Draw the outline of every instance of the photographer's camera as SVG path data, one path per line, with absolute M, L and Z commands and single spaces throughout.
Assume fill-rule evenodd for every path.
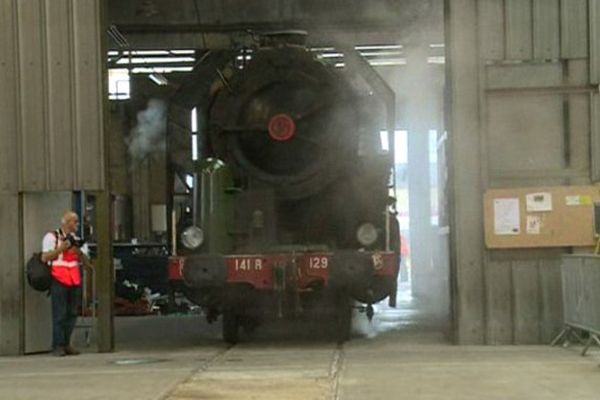
M 73 234 L 70 234 L 66 236 L 65 240 L 69 242 L 70 243 L 70 247 L 77 247 L 79 248 L 83 246 L 85 242 L 85 239 L 83 239 Z

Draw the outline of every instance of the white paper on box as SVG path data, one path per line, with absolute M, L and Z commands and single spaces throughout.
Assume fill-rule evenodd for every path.
M 527 234 L 538 235 L 540 234 L 541 227 L 542 223 L 542 219 L 541 216 L 537 215 L 528 215 L 527 218 L 527 223 L 526 230 Z
M 494 233 L 497 235 L 516 235 L 520 234 L 520 206 L 518 198 L 502 198 L 494 200 Z
M 577 206 L 581 204 L 581 200 L 580 196 L 576 195 L 569 195 L 571 196 L 566 196 L 566 201 L 565 201 L 567 206 Z
M 552 211 L 552 197 L 551 193 L 545 192 L 538 193 L 526 194 L 526 208 L 528 212 L 537 212 Z

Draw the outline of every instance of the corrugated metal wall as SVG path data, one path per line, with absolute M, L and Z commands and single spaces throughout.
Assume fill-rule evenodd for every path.
M 1 0 L 0 7 L 0 118 L 4 129 L 0 130 L 0 164 L 0 191 L 29 191 L 83 189 L 91 190 L 104 188 L 103 169 L 104 156 L 102 144 L 102 69 L 100 51 L 99 0 L 47 0 L 43 1 Z
M 586 184 L 598 177 L 595 159 L 600 155 L 597 149 L 598 81 L 596 39 L 590 32 L 595 32 L 598 25 L 598 0 L 446 0 L 450 84 L 452 156 L 454 160 L 470 159 L 468 163 L 453 163 L 453 252 L 457 338 L 460 343 L 545 343 L 559 331 L 562 317 L 559 264 L 560 254 L 570 249 L 532 250 L 487 250 L 479 236 L 483 234 L 482 193 L 486 188 Z M 475 234 L 477 247 L 473 248 Z
M 0 239 L 3 249 L 0 259 L 0 354 L 17 353 L 21 350 L 22 278 L 22 220 L 19 193 L 41 191 L 100 190 L 105 187 L 103 136 L 103 98 L 104 88 L 101 45 L 102 2 L 98 0 L 0 0 L 0 222 Z

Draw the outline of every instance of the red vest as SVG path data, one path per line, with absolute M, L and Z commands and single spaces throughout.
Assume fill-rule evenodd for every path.
M 68 249 L 59 255 L 52 263 L 52 277 L 65 286 L 73 287 L 81 285 L 80 262 L 78 255 L 74 250 Z M 62 240 L 57 240 L 57 246 Z

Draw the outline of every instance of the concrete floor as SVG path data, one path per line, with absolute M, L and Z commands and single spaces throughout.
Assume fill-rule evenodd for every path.
M 220 342 L 218 325 L 208 327 L 199 316 L 167 317 L 132 317 L 117 319 L 117 352 L 97 355 L 91 348 L 79 357 L 56 358 L 48 355 L 0 358 L 0 399 L 86 400 L 90 399 L 139 400 L 164 399 L 178 400 L 191 399 L 293 399 L 385 400 L 396 399 L 462 399 L 548 399 L 600 399 L 600 351 L 594 350 L 586 357 L 580 357 L 575 347 L 566 349 L 546 346 L 451 346 L 441 331 L 420 314 L 404 298 L 400 310 L 391 310 L 381 306 L 372 327 L 362 322 L 355 327 L 359 334 L 341 348 L 331 341 L 318 336 L 318 328 L 312 326 L 308 335 L 297 327 L 283 329 L 276 324 L 263 330 L 251 341 L 229 348 Z

